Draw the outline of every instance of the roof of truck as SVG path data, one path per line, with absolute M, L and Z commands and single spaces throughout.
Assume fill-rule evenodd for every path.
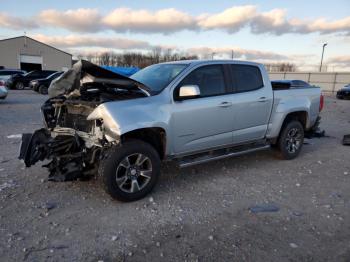
M 254 62 L 239 60 L 233 60 L 229 59 L 221 60 L 211 60 L 205 59 L 207 60 L 183 60 L 167 62 L 163 63 L 165 64 L 190 64 L 194 65 L 199 64 L 209 64 L 226 63 L 242 64 L 253 65 L 262 65 L 259 63 Z

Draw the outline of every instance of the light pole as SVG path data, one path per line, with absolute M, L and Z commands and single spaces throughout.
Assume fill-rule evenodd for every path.
M 213 52 L 212 52 L 212 60 L 214 60 L 214 55 L 217 53 Z
M 234 50 L 231 50 L 231 58 L 233 61 L 234 57 Z
M 328 43 L 324 43 L 323 45 L 322 52 L 321 60 L 319 72 L 321 72 L 322 68 L 323 58 L 324 54 L 324 50 Z

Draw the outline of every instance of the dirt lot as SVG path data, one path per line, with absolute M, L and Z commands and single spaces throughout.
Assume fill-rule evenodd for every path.
M 20 138 L 12 135 L 33 131 L 42 125 L 39 108 L 45 97 L 26 89 L 26 91 L 11 91 L 7 99 L 0 102 L 0 261 L 207 261 L 350 261 L 350 147 L 341 146 L 342 135 L 350 133 L 350 101 L 340 101 L 330 97 L 326 98 L 326 108 L 322 115 L 323 119 L 322 126 L 330 137 L 307 141 L 299 158 L 292 161 L 277 160 L 272 152 L 268 151 L 206 164 L 186 169 L 179 169 L 173 164 L 163 165 L 160 183 L 149 197 L 133 203 L 123 203 L 111 200 L 96 180 L 56 183 L 47 181 L 47 171 L 39 164 L 27 170 L 17 158 Z M 279 212 L 253 213 L 247 209 L 253 205 L 268 203 L 279 207 Z

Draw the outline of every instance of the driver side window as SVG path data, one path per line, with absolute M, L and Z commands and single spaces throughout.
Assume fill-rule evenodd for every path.
M 209 65 L 198 68 L 193 71 L 182 80 L 179 85 L 177 89 L 177 94 L 180 86 L 191 85 L 197 85 L 200 90 L 200 97 L 205 97 L 226 94 L 225 81 L 222 65 Z

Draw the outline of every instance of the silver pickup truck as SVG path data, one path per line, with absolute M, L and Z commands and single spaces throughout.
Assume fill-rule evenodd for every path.
M 298 155 L 302 147 L 305 134 L 317 126 L 320 112 L 323 106 L 323 97 L 319 88 L 315 87 L 301 88 L 273 88 L 263 64 L 239 61 L 198 60 L 196 61 L 181 61 L 151 65 L 128 78 L 103 69 L 86 61 L 79 62 L 52 83 L 49 89 L 49 98 L 41 108 L 43 115 L 45 127 L 30 134 L 23 134 L 20 156 L 28 167 L 40 160 L 52 160 L 45 165 L 50 171 L 49 179 L 55 181 L 63 181 L 92 176 L 100 173 L 105 189 L 113 198 L 125 201 L 137 200 L 143 197 L 153 189 L 160 174 L 161 161 L 175 160 L 183 167 L 273 147 L 282 159 L 293 159 Z

